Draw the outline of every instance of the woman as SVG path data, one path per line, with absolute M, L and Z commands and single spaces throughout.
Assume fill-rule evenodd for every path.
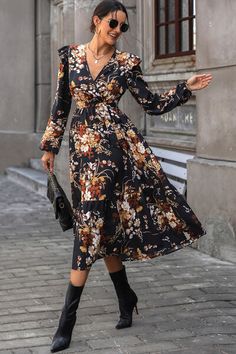
M 184 82 L 179 83 L 174 89 L 160 95 L 152 93 L 143 79 L 139 57 L 131 53 L 119 51 L 115 47 L 117 40 L 129 27 L 127 10 L 123 4 L 114 0 L 101 1 L 95 10 L 91 22 L 91 30 L 94 34 L 90 42 L 86 44 L 64 46 L 58 50 L 61 61 L 59 67 L 56 97 L 48 123 L 40 145 L 40 150 L 45 150 L 42 160 L 45 170 L 53 171 L 54 159 L 59 150 L 71 104 L 72 96 L 75 100 L 76 107 L 71 124 L 69 138 L 70 160 L 70 176 L 74 217 L 74 247 L 70 279 L 58 328 L 54 336 L 51 348 L 51 353 L 67 348 L 70 344 L 72 332 L 76 319 L 76 312 L 85 283 L 92 265 L 98 258 L 103 258 L 115 287 L 119 302 L 120 318 L 116 328 L 121 329 L 132 325 L 132 313 L 137 304 L 138 299 L 134 291 L 130 288 L 122 261 L 133 260 L 145 260 L 172 252 L 190 244 L 205 233 L 200 223 L 186 202 L 168 181 L 159 163 L 141 134 L 126 115 L 119 110 L 118 103 L 127 88 L 147 113 L 154 115 L 163 114 L 186 102 L 191 97 L 192 91 L 206 88 L 213 77 L 209 74 L 195 75 Z

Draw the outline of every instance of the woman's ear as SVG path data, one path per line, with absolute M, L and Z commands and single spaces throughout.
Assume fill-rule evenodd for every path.
M 93 22 L 95 26 L 96 27 L 101 21 L 101 19 L 96 15 L 94 16 L 93 17 Z

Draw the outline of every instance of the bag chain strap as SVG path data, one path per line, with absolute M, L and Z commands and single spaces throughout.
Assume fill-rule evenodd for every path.
M 53 176 L 53 172 L 48 171 L 48 177 L 50 178 L 53 188 L 55 192 L 58 191 L 59 191 L 59 190 L 55 184 Z

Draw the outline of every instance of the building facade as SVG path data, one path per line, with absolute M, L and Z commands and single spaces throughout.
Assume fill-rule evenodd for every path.
M 236 47 L 234 41 L 234 30 L 236 21 L 232 14 L 236 12 L 236 2 L 232 0 L 123 0 L 128 10 L 131 28 L 118 42 L 118 49 L 130 51 L 141 57 L 144 76 L 153 92 L 166 90 L 197 73 L 211 72 L 213 76 L 213 83 L 205 90 L 194 93 L 188 103 L 163 116 L 149 116 L 143 112 L 128 91 L 119 105 L 131 118 L 151 146 L 189 153 L 196 156 L 187 163 L 188 174 L 188 200 L 196 213 L 206 226 L 208 234 L 198 242 L 197 247 L 203 251 L 224 259 L 232 259 L 236 251 L 236 218 L 234 210 L 236 203 L 236 194 L 233 189 L 236 171 L 236 149 L 234 107 L 234 101 L 236 70 Z M 3 69 L 0 89 L 1 95 L 0 118 L 1 172 L 9 165 L 26 165 L 30 157 L 41 157 L 42 153 L 38 149 L 39 142 L 46 125 L 55 94 L 58 63 L 57 48 L 67 44 L 88 42 L 92 35 L 89 30 L 92 12 L 99 0 L 20 0 L 0 0 L 0 33 L 3 51 L 0 59 Z M 72 104 L 71 112 L 60 152 L 56 159 L 56 168 L 65 187 L 69 192 L 68 128 L 74 108 Z

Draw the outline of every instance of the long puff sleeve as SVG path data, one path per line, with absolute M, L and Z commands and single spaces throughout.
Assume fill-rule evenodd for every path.
M 185 82 L 178 83 L 176 87 L 171 89 L 168 91 L 161 94 L 151 92 L 146 81 L 143 78 L 143 74 L 140 65 L 141 59 L 137 56 L 131 53 L 128 61 L 128 65 L 129 69 L 127 75 L 127 86 L 129 90 L 136 100 L 143 108 L 148 114 L 153 115 L 159 115 L 163 114 L 172 110 L 177 106 L 179 106 L 187 102 L 190 97 L 191 97 L 192 93 L 187 87 Z
M 44 133 L 39 146 L 40 150 L 51 151 L 56 154 L 58 153 L 60 148 L 63 136 L 66 126 L 71 106 L 72 97 L 70 92 L 69 85 L 69 68 L 68 64 L 69 46 L 64 46 L 60 48 L 59 47 L 58 52 L 60 59 L 58 70 L 57 83 L 56 93 L 50 116 Z

